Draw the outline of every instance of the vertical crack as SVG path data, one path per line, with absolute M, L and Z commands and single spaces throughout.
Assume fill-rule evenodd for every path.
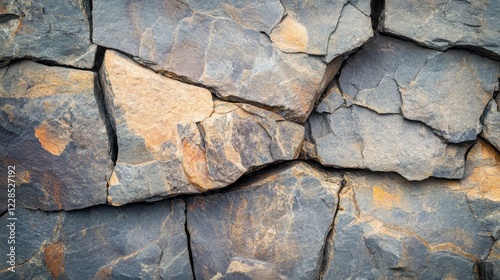
M 337 194 L 337 203 L 332 222 L 330 229 L 327 235 L 327 237 L 323 246 L 322 262 L 320 268 L 319 278 L 317 279 L 321 280 L 324 279 L 324 274 L 328 264 L 329 264 L 331 260 L 329 259 L 327 255 L 329 251 L 328 248 L 329 242 L 331 239 L 333 244 L 333 237 L 335 229 L 335 223 L 339 209 L 340 209 L 340 194 L 344 188 L 346 183 L 345 179 L 344 174 L 340 174 L 342 177 L 341 186 Z
M 193 277 L 194 280 L 196 280 L 196 276 L 195 273 L 193 255 L 191 245 L 191 239 L 190 234 L 188 229 L 187 214 L 187 199 L 182 199 L 184 200 L 185 208 L 185 231 L 187 238 L 187 245 L 189 256 L 190 263 Z
M 370 7 L 371 5 L 371 17 L 372 27 L 375 32 L 378 28 L 380 23 L 383 22 L 383 14 L 382 14 L 385 7 L 385 1 L 383 0 L 371 0 Z

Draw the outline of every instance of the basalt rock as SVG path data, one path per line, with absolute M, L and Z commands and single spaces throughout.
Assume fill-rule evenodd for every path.
M 109 192 L 108 201 L 114 205 L 120 205 L 135 201 L 151 200 L 172 195 L 202 192 L 223 187 L 235 182 L 244 173 L 274 162 L 294 159 L 298 157 L 304 133 L 303 127 L 294 123 L 288 122 L 278 115 L 251 105 L 213 101 L 211 93 L 207 89 L 183 83 L 157 74 L 139 65 L 125 56 L 113 51 L 107 51 L 100 74 L 104 88 L 107 108 L 117 135 L 119 149 L 117 162 L 109 184 Z
M 190 198 L 187 204 L 187 226 L 190 236 L 196 279 L 233 279 L 237 277 L 248 279 L 318 279 L 322 261 L 324 243 L 331 226 L 338 201 L 337 196 L 341 186 L 341 177 L 336 173 L 327 173 L 300 162 L 295 162 L 276 167 L 261 173 L 235 185 L 230 192 Z
M 484 126 L 481 135 L 483 137 L 490 143 L 500 152 L 500 109 L 499 102 L 500 98 L 498 96 L 496 100 L 491 100 L 488 104 L 483 117 L 483 124 Z
M 190 264 L 185 227 L 185 206 L 183 200 L 173 200 L 147 205 L 134 205 L 122 207 L 102 206 L 81 210 L 66 212 L 48 212 L 19 209 L 16 213 L 16 239 L 15 247 L 16 259 L 15 274 L 7 270 L 9 266 L 7 253 L 0 255 L 0 278 L 5 279 L 181 279 L 192 279 L 192 272 Z M 1 252 L 8 252 L 7 242 L 1 242 L 0 247 Z M 7 236 L 9 228 L 2 226 L 0 232 L 2 236 Z M 3 225 L 9 224 L 5 216 L 0 219 Z
M 407 1 L 387 0 L 385 5 L 381 19 L 380 29 L 387 33 L 412 39 L 420 44 L 441 50 L 447 49 L 451 47 L 467 47 L 481 51 L 497 59 L 500 59 L 500 19 L 498 15 L 500 11 L 500 2 L 496 0 L 476 1 L 444 1 L 440 0 L 422 1 L 413 0 Z
M 468 157 L 466 177 L 460 181 L 448 181 L 437 179 L 430 179 L 420 182 L 409 182 L 395 174 L 384 174 L 364 172 L 350 172 L 345 175 L 346 184 L 340 195 L 340 203 L 334 229 L 329 239 L 324 279 L 356 279 L 360 278 L 373 279 L 478 279 L 479 270 L 476 265 L 489 257 L 488 267 L 495 267 L 495 254 L 490 252 L 494 242 L 492 235 L 498 237 L 498 218 L 491 220 L 492 212 L 498 217 L 500 155 L 490 146 L 481 140 L 471 151 Z
M 0 65 L 11 60 L 29 58 L 36 60 L 50 61 L 54 63 L 88 69 L 93 67 L 97 47 L 90 40 L 89 2 L 85 0 L 63 0 L 59 1 L 43 0 L 39 1 L 23 0 L 4 0 L 0 5 Z
M 22 61 L 0 69 L 0 154 L 0 158 L 5 167 L 9 165 L 15 166 L 15 182 L 17 186 L 17 205 L 33 209 L 54 210 L 68 210 L 82 208 L 106 202 L 106 181 L 112 171 L 111 144 L 106 125 L 106 119 L 103 115 L 101 94 L 96 82 L 96 73 L 59 67 L 50 67 L 28 61 Z M 2 183 L 7 177 L 1 176 Z

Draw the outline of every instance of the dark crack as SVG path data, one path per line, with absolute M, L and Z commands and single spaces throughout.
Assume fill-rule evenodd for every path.
M 191 240 L 190 233 L 188 228 L 187 213 L 187 199 L 184 199 L 185 207 L 185 231 L 187 239 L 187 245 L 189 256 L 190 263 L 193 277 L 194 280 L 196 280 L 193 255 L 191 245 Z
M 5 14 L 1 14 L 0 17 L 0 24 L 3 24 L 8 22 L 12 20 L 18 19 L 20 16 L 16 14 L 7 13 Z
M 381 17 L 383 16 L 383 12 L 385 7 L 385 3 L 384 0 L 371 0 L 370 6 L 371 6 L 371 15 L 372 26 L 373 30 L 377 30 L 377 29 L 379 25 L 383 20 Z

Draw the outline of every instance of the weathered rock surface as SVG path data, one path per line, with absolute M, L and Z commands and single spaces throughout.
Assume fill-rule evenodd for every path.
M 256 30 L 244 28 L 269 29 L 271 23 L 275 22 L 281 12 L 279 4 L 272 1 L 266 4 L 273 13 L 262 13 L 262 2 L 258 2 L 255 6 L 248 1 L 202 2 L 198 1 L 186 2 L 192 6 L 172 0 L 155 0 L 147 3 L 97 0 L 93 2 L 93 40 L 97 44 L 123 51 L 135 57 L 139 61 L 169 76 L 174 76 L 204 85 L 216 91 L 219 96 L 225 100 L 249 102 L 271 110 L 291 121 L 304 122 L 317 98 L 324 90 L 335 74 L 330 72 L 320 57 L 303 54 L 287 54 L 276 48 L 266 35 Z M 247 21 L 238 19 L 238 14 L 248 8 L 255 17 Z M 332 60 L 333 68 L 338 67 L 342 61 Z M 257 22 L 263 23 L 266 28 L 256 26 Z M 331 22 L 331 15 L 325 14 Z M 109 14 L 116 15 L 109 18 Z
M 482 272 L 483 272 L 482 279 L 496 279 L 500 278 L 500 241 L 497 241 L 489 256 L 485 262 L 483 263 Z
M 480 119 L 486 105 L 493 95 L 494 90 L 498 83 L 498 75 L 500 71 L 500 63 L 495 62 L 464 51 L 452 50 L 443 53 L 421 48 L 412 43 L 388 37 L 379 36 L 370 42 L 347 63 L 343 69 L 339 79 L 340 87 L 348 102 L 363 106 L 382 114 L 389 113 L 402 113 L 405 118 L 420 121 L 433 128 L 435 133 L 454 143 L 473 140 L 481 131 L 482 127 Z
M 423 45 L 442 50 L 455 46 L 470 47 L 481 50 L 495 58 L 500 58 L 500 17 L 500 2 L 496 0 L 474 1 L 445 1 L 441 0 L 421 1 L 407 1 L 387 0 L 385 4 L 380 28 L 385 32 L 409 38 Z
M 99 108 L 103 102 L 96 100 L 100 97 L 99 89 L 96 85 L 96 74 L 89 71 L 76 70 L 59 67 L 50 67 L 28 61 L 22 61 L 0 69 L 0 158 L 3 166 L 16 165 L 17 205 L 33 209 L 54 210 L 68 210 L 106 203 L 106 181 L 112 170 L 112 163 L 106 122 Z M 2 176 L 0 180 L 4 183 L 6 176 Z
M 283 20 L 273 29 L 270 38 L 281 51 L 292 53 L 299 52 L 325 56 L 325 61 L 329 62 L 334 58 L 341 54 L 348 52 L 360 46 L 373 35 L 370 16 L 370 8 L 369 1 L 357 1 L 353 5 L 346 0 L 338 1 L 309 1 L 283 0 L 282 2 L 287 13 Z M 357 4 L 361 8 L 356 7 Z
M 329 239 L 324 279 L 478 279 L 476 263 L 487 258 L 494 243 L 492 228 L 486 224 L 484 215 L 476 210 L 481 209 L 498 210 L 500 194 L 498 188 L 500 165 L 500 154 L 481 140 L 471 151 L 468 157 L 466 177 L 460 181 L 448 181 L 437 179 L 431 179 L 421 182 L 409 182 L 395 174 L 384 174 L 365 172 L 350 172 L 345 175 L 346 184 L 340 195 L 340 203 L 334 229 Z M 469 203 L 473 197 L 478 208 Z
M 146 205 L 138 205 L 119 207 L 104 206 L 69 212 L 47 212 L 19 209 L 16 213 L 16 262 L 15 273 L 8 271 L 7 254 L 2 253 L 0 257 L 0 278 L 5 279 L 192 279 L 192 275 L 185 231 L 185 205 L 181 199 Z M 0 242 L 0 252 L 7 252 L 7 242 Z M 8 228 L 4 225 L 0 230 L 1 236 L 8 236 Z M 5 216 L 0 219 L 3 225 L 9 224 Z
M 336 173 L 329 174 L 315 169 L 305 163 L 295 162 L 277 167 L 254 176 L 248 180 L 237 184 L 230 192 L 190 198 L 187 204 L 187 218 L 196 278 L 201 279 L 233 279 L 237 277 L 246 279 L 317 279 L 322 261 L 323 246 L 331 225 L 337 204 L 337 196 L 341 186 L 341 177 Z
M 350 168 L 364 168 L 376 171 L 397 172 L 410 180 L 422 180 L 431 176 L 445 178 L 463 178 L 464 156 L 468 147 L 464 145 L 448 144 L 444 143 L 426 126 L 416 122 L 408 121 L 398 114 L 381 115 L 360 106 L 354 105 L 350 107 L 343 106 L 332 112 L 315 113 L 310 117 L 309 122 L 311 129 L 311 136 L 316 146 L 317 156 L 323 165 Z
M 246 172 L 273 162 L 298 158 L 305 128 L 297 124 L 285 121 L 282 117 L 251 105 L 214 101 L 208 90 L 164 77 L 139 65 L 130 59 L 114 51 L 107 51 L 100 74 L 105 93 L 109 115 L 116 130 L 119 150 L 117 163 L 110 181 L 108 201 L 114 205 L 122 205 L 130 202 L 188 193 L 196 193 L 227 186 L 235 181 Z
M 498 96 L 496 100 L 491 100 L 486 107 L 485 112 L 483 118 L 483 124 L 484 126 L 481 135 L 483 137 L 490 143 L 500 152 L 500 109 L 499 102 L 500 98 Z
M 31 58 L 37 60 L 43 60 L 81 68 L 92 68 L 94 64 L 96 46 L 90 42 L 89 3 L 85 0 L 65 0 L 57 1 L 43 0 L 39 1 L 23 0 L 5 0 L 0 3 L 0 65 L 14 59 Z

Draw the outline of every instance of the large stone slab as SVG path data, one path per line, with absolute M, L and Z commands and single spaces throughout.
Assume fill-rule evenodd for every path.
M 387 0 L 381 18 L 381 29 L 385 32 L 409 38 L 423 45 L 442 50 L 455 46 L 462 47 L 469 47 L 480 50 L 493 57 L 500 58 L 500 20 L 498 16 L 500 12 L 500 2 L 496 0 L 474 1 L 447 1 L 441 0 L 421 1 L 413 0 L 407 1 Z
M 488 104 L 485 110 L 483 117 L 483 124 L 484 126 L 481 135 L 483 137 L 490 143 L 500 152 L 500 108 L 499 104 L 500 99 L 497 95 L 497 100 L 491 100 Z
M 500 194 L 498 188 L 500 165 L 500 155 L 491 146 L 479 141 L 468 156 L 466 177 L 460 181 L 448 181 L 437 179 L 431 179 L 421 182 L 410 182 L 395 174 L 385 174 L 366 172 L 348 172 L 345 177 L 345 188 L 341 191 L 339 209 L 328 244 L 324 279 L 479 279 L 479 271 L 476 265 L 487 258 L 494 243 L 492 228 L 483 221 L 489 216 L 476 210 L 481 209 L 498 210 Z M 469 204 L 473 196 L 477 208 Z
M 183 200 L 172 200 L 146 205 L 136 205 L 120 207 L 102 206 L 81 210 L 66 212 L 48 212 L 20 209 L 16 211 L 16 232 L 15 245 L 0 242 L 0 278 L 5 279 L 192 279 L 192 275 L 185 229 L 185 206 Z M 8 271 L 7 250 L 11 245 L 15 247 L 16 260 L 15 273 Z M 1 236 L 8 236 L 8 229 L 5 225 L 9 223 L 6 215 L 0 219 L 3 225 L 0 229 Z
M 108 201 L 114 205 L 122 205 L 130 202 L 188 193 L 197 193 L 226 186 L 232 183 L 245 173 L 274 162 L 298 158 L 305 128 L 297 124 L 285 121 L 282 117 L 270 112 L 250 105 L 213 101 L 211 93 L 207 89 L 183 83 L 157 74 L 139 65 L 132 60 L 114 51 L 107 51 L 100 74 L 105 93 L 107 108 L 114 127 L 116 131 L 119 150 L 117 162 L 109 184 L 109 192 Z
M 92 72 L 59 67 L 50 67 L 28 61 L 22 61 L 0 69 L 0 158 L 3 166 L 13 165 L 16 169 L 15 179 L 17 187 L 17 205 L 33 209 L 54 210 L 71 210 L 106 203 L 106 179 L 109 179 L 113 164 L 111 157 L 111 144 L 106 125 L 107 119 L 103 115 L 101 95 L 100 90 L 96 84 L 96 74 Z M 6 176 L 1 176 L 2 185 L 8 186 L 2 180 L 7 180 Z
M 82 68 L 92 68 L 94 63 L 96 47 L 90 40 L 89 0 L 65 0 L 57 1 L 43 0 L 39 1 L 23 0 L 4 0 L 0 5 L 0 65 L 14 59 L 31 58 L 35 60 L 41 60 Z
M 196 279 L 235 279 L 235 277 L 247 279 L 318 279 L 323 257 L 323 247 L 333 219 L 337 204 L 337 196 L 341 186 L 341 177 L 336 173 L 326 173 L 300 162 L 278 166 L 254 176 L 238 184 L 230 192 L 190 198 L 187 205 L 187 225 L 190 236 Z
M 375 171 L 396 172 L 411 180 L 422 180 L 431 176 L 445 178 L 463 178 L 464 158 L 467 149 L 466 145 L 447 144 L 442 141 L 426 126 L 420 123 L 409 121 L 397 114 L 378 114 L 368 109 L 355 105 L 350 107 L 341 106 L 333 112 L 315 113 L 308 119 L 311 130 L 311 137 L 316 146 L 316 153 L 319 160 L 323 165 L 347 168 L 365 168 Z
M 320 57 L 303 54 L 287 54 L 276 48 L 267 36 L 256 30 L 244 28 L 248 24 L 253 25 L 256 21 L 237 20 L 236 16 L 241 10 L 231 8 L 234 1 L 219 2 L 195 1 L 192 6 L 172 0 L 160 0 L 150 1 L 146 4 L 139 1 L 110 1 L 98 0 L 93 2 L 93 40 L 96 44 L 126 52 L 144 64 L 166 75 L 201 84 L 217 92 L 218 96 L 226 100 L 248 102 L 273 111 L 291 121 L 304 122 L 318 97 L 326 87 L 335 74 L 327 70 L 327 66 Z M 241 9 L 249 8 L 268 24 L 276 20 L 266 21 L 261 11 L 260 1 L 253 9 L 247 2 L 241 1 Z M 279 4 L 269 1 L 270 10 L 279 15 Z M 225 7 L 233 12 L 219 16 L 218 10 Z M 340 66 L 341 61 L 333 60 L 333 68 Z
M 500 71 L 500 63 L 460 50 L 451 50 L 443 53 L 421 48 L 412 43 L 388 37 L 379 36 L 371 41 L 346 64 L 339 79 L 341 89 L 350 103 L 358 104 L 382 114 L 391 113 L 402 113 L 405 118 L 420 121 L 433 128 L 435 133 L 454 143 L 475 140 L 482 129 L 480 119 L 486 105 L 493 95 L 495 88 L 498 84 L 498 75 Z
M 325 60 L 329 61 L 339 55 L 350 51 L 360 46 L 373 35 L 370 16 L 370 6 L 369 1 L 352 1 L 353 3 L 347 0 L 333 1 L 313 1 L 283 0 L 282 2 L 287 14 L 284 18 L 272 31 L 270 38 L 279 48 L 285 52 L 300 52 L 325 56 Z

